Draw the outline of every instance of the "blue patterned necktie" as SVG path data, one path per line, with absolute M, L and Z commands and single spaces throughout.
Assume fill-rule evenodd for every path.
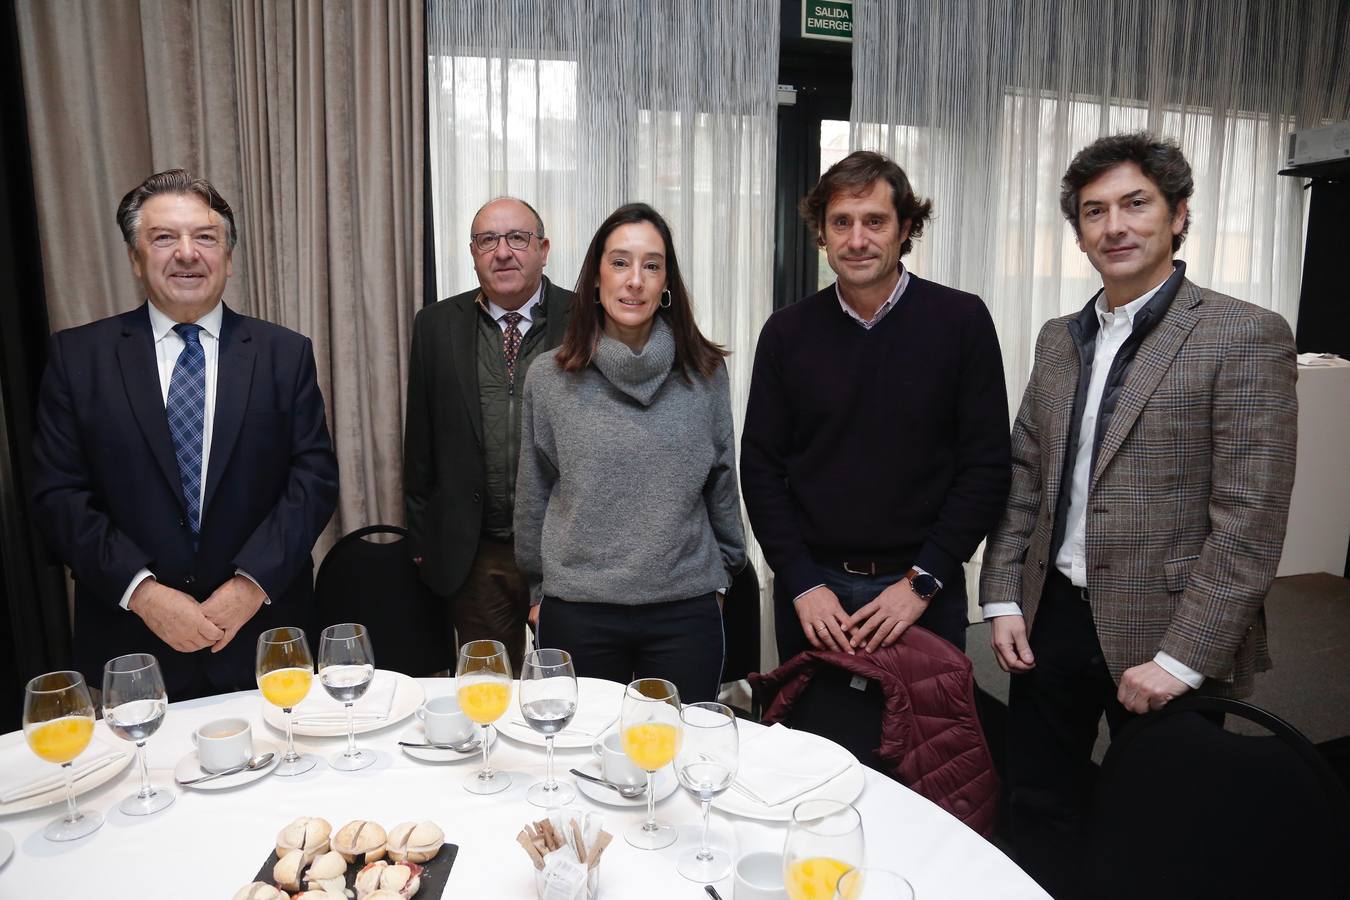
M 166 403 L 166 411 L 194 542 L 200 531 L 200 509 L 205 397 L 205 364 L 204 351 L 199 339 L 200 326 L 193 324 L 178 324 L 173 327 L 185 343 L 173 370 Z

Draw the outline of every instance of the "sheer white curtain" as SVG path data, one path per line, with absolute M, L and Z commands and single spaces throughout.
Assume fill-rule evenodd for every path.
M 984 296 L 998 327 L 1007 371 L 1010 406 L 1015 410 L 1030 371 L 1036 333 L 1045 320 L 1081 307 L 1100 284 L 1058 210 L 1059 179 L 1074 153 L 1101 135 L 1142 128 L 1178 141 L 1195 171 L 1191 230 L 1180 252 L 1192 281 L 1297 318 L 1305 196 L 1299 179 L 1277 176 L 1289 130 L 1350 118 L 1350 12 L 1335 0 L 1282 3 L 1259 0 L 973 0 L 945 5 L 928 0 L 859 0 L 853 54 L 852 148 L 877 149 L 894 157 L 910 174 L 919 193 L 934 197 L 936 217 L 912 258 L 916 271 Z
M 433 0 L 427 10 L 431 177 L 438 291 L 442 298 L 477 286 L 467 245 L 471 219 L 482 203 L 503 193 L 521 197 L 539 209 L 552 245 L 546 276 L 561 285 L 573 288 L 581 258 L 597 226 L 616 206 L 633 201 L 649 202 L 668 219 L 702 331 L 733 351 L 728 363 L 738 436 L 748 392 L 755 340 L 772 307 L 773 221 L 779 17 L 776 0 Z M 750 555 L 762 577 L 767 573 L 756 547 Z
M 1073 154 L 1099 136 L 1144 129 L 1178 141 L 1192 166 L 1196 184 L 1189 235 L 1178 256 L 1188 263 L 1188 277 L 1200 284 L 1277 311 L 1296 323 L 1306 200 L 1300 180 L 1277 175 L 1289 130 L 1350 118 L 1350 10 L 1334 0 L 1282 3 L 1263 0 L 1081 0 L 857 0 L 849 149 L 878 149 L 903 165 L 919 193 L 934 198 L 936 217 L 907 263 L 919 273 L 983 296 L 996 322 L 1004 357 L 1010 410 L 1016 411 L 1031 368 L 1036 334 L 1047 319 L 1081 308 L 1100 284 L 1058 208 L 1059 181 Z M 967 579 L 977 581 L 978 552 Z

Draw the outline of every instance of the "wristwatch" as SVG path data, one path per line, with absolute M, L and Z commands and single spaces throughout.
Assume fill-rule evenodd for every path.
M 905 576 L 915 594 L 923 600 L 930 600 L 940 591 L 940 586 L 936 578 L 932 575 L 911 567 Z

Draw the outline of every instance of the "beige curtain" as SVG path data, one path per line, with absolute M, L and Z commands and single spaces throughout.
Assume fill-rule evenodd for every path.
M 247 207 L 255 211 L 258 227 L 243 236 L 245 254 L 257 260 L 254 297 L 258 314 L 312 337 L 341 469 L 341 496 L 328 539 L 366 524 L 402 521 L 402 407 L 412 320 L 420 304 L 422 219 L 423 26 L 420 0 L 342 3 L 239 0 L 234 7 L 242 169 Z
M 217 186 L 235 208 L 243 232 L 249 230 L 248 211 L 241 209 L 231 14 L 228 4 L 206 0 L 18 0 L 16 5 L 40 230 L 43 239 L 45 284 L 51 324 L 54 331 L 124 311 L 141 303 L 115 219 L 115 209 L 122 196 L 152 172 L 179 166 L 201 174 Z M 248 310 L 250 259 L 238 255 L 226 302 Z
M 18 0 L 17 7 L 48 302 L 54 330 L 130 309 L 140 303 L 113 214 L 122 195 L 152 172 L 180 165 L 213 181 L 235 210 L 241 237 L 226 298 L 233 308 L 292 328 L 312 338 L 341 470 L 340 507 L 318 549 L 321 554 L 336 535 L 373 522 L 401 522 L 402 405 L 412 318 L 420 303 L 422 221 L 423 17 L 421 0 L 327 3 L 320 0 Z

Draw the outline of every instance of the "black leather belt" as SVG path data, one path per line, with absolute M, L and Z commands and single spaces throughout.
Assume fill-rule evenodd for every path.
M 826 567 L 843 571 L 849 574 L 868 576 L 878 576 L 907 573 L 911 567 L 909 563 L 899 563 L 891 561 L 850 558 L 842 559 L 817 560 L 817 563 Z

